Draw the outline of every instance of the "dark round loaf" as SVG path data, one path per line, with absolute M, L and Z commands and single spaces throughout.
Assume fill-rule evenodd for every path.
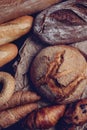
M 68 103 L 76 100 L 80 97 L 84 90 L 86 86 L 87 82 L 87 73 L 86 68 L 87 70 L 87 64 L 85 59 L 83 56 L 76 48 L 62 45 L 58 46 L 56 46 L 48 47 L 44 49 L 41 50 L 34 60 L 31 65 L 30 71 L 30 75 L 32 83 L 33 83 L 40 95 L 46 98 L 51 102 L 56 103 Z
M 47 43 L 52 44 L 50 45 L 61 44 L 68 44 L 80 41 L 86 40 L 87 38 L 87 0 L 82 1 L 78 0 L 70 0 L 57 4 L 43 11 L 38 15 L 37 16 L 35 20 L 34 27 L 34 31 L 37 36 L 38 34 L 38 37 Z

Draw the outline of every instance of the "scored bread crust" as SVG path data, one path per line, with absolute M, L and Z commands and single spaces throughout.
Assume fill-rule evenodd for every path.
M 60 44 L 68 44 L 78 42 L 85 40 L 87 40 L 87 0 L 82 1 L 78 0 L 67 0 L 69 1 L 62 2 L 51 7 L 46 9 L 39 14 L 37 16 L 34 23 L 34 31 L 37 36 L 43 41 L 44 41 L 49 44 L 53 45 Z
M 31 76 L 31 80 L 39 93 L 44 97 L 46 97 L 49 101 L 57 103 L 68 103 L 76 100 L 79 99 L 83 92 L 86 86 L 87 82 L 87 70 L 86 72 L 87 65 L 86 61 L 82 54 L 75 48 L 62 45 L 58 46 L 56 46 L 48 47 L 42 50 L 36 57 L 31 65 L 30 74 Z

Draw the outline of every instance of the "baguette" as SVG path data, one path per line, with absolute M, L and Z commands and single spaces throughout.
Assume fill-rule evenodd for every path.
M 15 40 L 25 34 L 30 30 L 32 26 L 33 18 L 30 16 L 22 16 L 24 17 L 20 17 L 7 23 L 1 24 L 0 27 L 0 45 L 6 44 Z
M 2 23 L 15 18 L 28 14 L 36 13 L 37 12 L 42 10 L 58 2 L 63 1 L 61 0 L 1 0 L 0 3 L 0 23 Z

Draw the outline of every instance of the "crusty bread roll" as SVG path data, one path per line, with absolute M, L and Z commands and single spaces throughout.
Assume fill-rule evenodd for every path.
M 0 27 L 0 45 L 8 43 L 15 40 L 28 32 L 29 32 L 30 28 L 31 30 L 33 19 L 33 17 L 29 16 L 22 16 L 24 17 L 20 17 L 14 20 L 7 23 L 1 24 Z
M 1 67 L 12 60 L 13 59 L 15 58 L 18 52 L 17 46 L 13 44 L 8 44 L 0 46 L 0 67 Z

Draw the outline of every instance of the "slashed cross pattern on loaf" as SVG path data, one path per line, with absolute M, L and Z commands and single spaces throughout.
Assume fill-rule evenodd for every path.
M 65 74 L 69 74 L 72 70 L 67 70 L 66 72 L 66 70 L 62 72 L 58 72 L 59 67 L 60 67 L 64 60 L 64 55 L 65 51 L 63 51 L 58 53 L 56 54 L 55 54 L 54 59 L 50 64 L 49 62 L 48 67 L 46 75 L 40 78 L 37 82 L 38 86 L 40 86 L 44 84 L 47 84 L 50 88 L 50 89 L 54 94 L 58 96 L 58 97 L 59 102 L 60 101 L 64 99 L 63 98 L 64 98 L 68 96 L 69 96 L 69 94 L 73 92 L 75 89 L 78 83 L 79 84 L 83 79 L 87 78 L 83 75 L 79 76 L 74 80 L 66 86 L 64 86 L 59 83 L 58 82 L 58 78 L 67 75 Z M 63 97 L 61 98 L 59 98 L 59 97 Z

